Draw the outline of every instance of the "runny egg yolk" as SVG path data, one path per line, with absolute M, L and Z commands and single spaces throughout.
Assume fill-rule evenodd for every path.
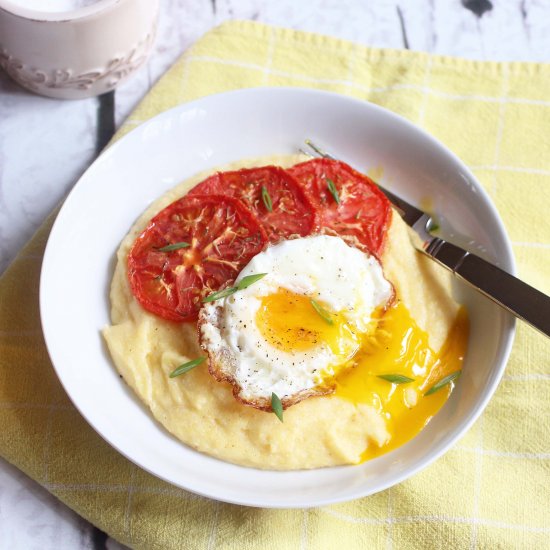
M 274 293 L 263 297 L 260 307 L 256 315 L 256 323 L 264 338 L 274 347 L 284 352 L 305 351 L 326 344 L 337 359 L 336 363 L 341 364 L 352 358 L 360 348 L 360 335 L 357 335 L 341 313 L 328 313 L 331 322 L 327 322 L 314 308 L 311 297 L 293 293 L 283 288 Z M 325 310 L 326 304 L 316 301 Z
M 283 289 L 263 297 L 255 319 L 259 330 L 272 346 L 284 352 L 303 351 L 326 344 L 335 356 L 335 363 L 330 372 L 320 373 L 318 383 L 331 383 L 336 385 L 334 396 L 354 403 L 371 405 L 384 417 L 389 437 L 382 447 L 370 443 L 362 456 L 363 461 L 379 456 L 398 447 L 417 435 L 443 405 L 452 391 L 453 383 L 448 384 L 430 395 L 424 394 L 435 384 L 450 374 L 461 370 L 468 337 L 468 319 L 465 309 L 461 308 L 444 344 L 437 353 L 430 348 L 428 334 L 418 326 L 403 303 L 399 301 L 383 313 L 376 311 L 368 333 L 361 334 L 347 322 L 343 312 L 329 312 L 332 323 L 327 322 L 312 306 L 311 297 L 297 294 Z M 414 381 L 405 383 L 394 383 L 379 377 L 383 375 L 402 375 Z
M 461 308 L 441 350 L 436 353 L 429 346 L 427 333 L 416 324 L 403 304 L 399 301 L 380 319 L 377 329 L 372 337 L 366 339 L 353 361 L 353 366 L 337 376 L 335 396 L 351 401 L 355 404 L 368 404 L 374 406 L 385 417 L 389 439 L 380 447 L 370 444 L 362 456 L 363 461 L 379 456 L 402 445 L 417 435 L 443 405 L 452 391 L 453 384 L 448 384 L 430 395 L 425 395 L 428 390 L 448 375 L 461 370 L 468 337 L 468 320 L 466 310 Z M 380 375 L 402 375 L 414 380 L 407 383 L 392 383 L 380 377 Z

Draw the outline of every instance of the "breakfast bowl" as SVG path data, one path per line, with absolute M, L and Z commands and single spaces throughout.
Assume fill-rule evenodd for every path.
M 61 382 L 76 407 L 95 430 L 118 451 L 140 467 L 174 485 L 214 499 L 251 506 L 282 508 L 313 507 L 367 496 L 401 482 L 436 460 L 466 432 L 487 405 L 504 371 L 515 331 L 512 316 L 457 280 L 453 284 L 453 295 L 469 311 L 470 335 L 462 375 L 446 404 L 415 438 L 386 454 L 357 465 L 288 471 L 274 471 L 240 466 L 205 455 L 181 443 L 161 426 L 121 380 L 102 341 L 101 332 L 110 322 L 109 288 L 113 272 L 115 251 L 138 216 L 160 195 L 191 176 L 238 160 L 296 153 L 308 137 L 360 171 L 377 170 L 380 183 L 414 204 L 429 204 L 440 220 L 441 234 L 463 240 L 476 253 L 512 272 L 514 267 L 510 244 L 494 206 L 466 166 L 441 144 L 403 118 L 370 103 L 330 93 L 303 89 L 247 89 L 208 97 L 171 109 L 142 124 L 108 149 L 81 178 L 63 205 L 50 235 L 42 267 L 40 302 L 43 330 L 50 357 Z M 75 278 L 58 277 L 60 272 L 71 272 L 75 265 L 87 266 Z

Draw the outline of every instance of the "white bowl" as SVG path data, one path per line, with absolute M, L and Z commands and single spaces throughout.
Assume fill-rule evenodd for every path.
M 502 224 L 488 197 L 464 164 L 434 139 L 397 115 L 369 103 L 320 91 L 278 88 L 242 90 L 208 97 L 172 109 L 139 126 L 104 153 L 82 177 L 66 201 L 52 230 L 43 262 L 40 297 L 43 330 L 50 355 L 63 386 L 86 420 L 113 446 L 139 466 L 174 485 L 223 501 L 263 507 L 309 507 L 353 499 L 380 491 L 406 479 L 438 458 L 468 429 L 483 410 L 502 376 L 513 338 L 514 319 L 476 292 L 456 284 L 457 297 L 467 305 L 471 320 L 471 335 L 462 377 L 446 405 L 416 438 L 393 452 L 360 465 L 293 472 L 262 471 L 233 465 L 198 453 L 173 438 L 154 419 L 119 378 L 101 340 L 100 331 L 109 321 L 108 295 L 116 248 L 134 221 L 149 203 L 175 184 L 197 172 L 243 158 L 295 153 L 307 136 L 360 169 L 383 166 L 382 183 L 416 203 L 431 196 L 436 211 L 444 215 L 445 225 L 467 236 L 485 250 L 485 256 L 513 272 L 512 252 Z

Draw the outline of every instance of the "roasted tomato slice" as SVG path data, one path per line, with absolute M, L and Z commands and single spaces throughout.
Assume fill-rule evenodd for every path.
M 231 197 L 216 195 L 184 197 L 172 203 L 155 216 L 134 243 L 128 255 L 128 276 L 132 291 L 137 300 L 147 310 L 171 321 L 192 321 L 197 319 L 202 297 L 233 281 L 241 270 L 268 243 L 265 231 L 249 210 L 239 201 Z
M 311 202 L 302 188 L 291 175 L 281 168 L 273 166 L 262 167 L 217 173 L 198 184 L 189 194 L 220 194 L 232 196 L 241 200 L 246 204 L 262 223 L 271 243 L 294 236 L 305 236 L 311 233 L 315 225 L 315 210 Z
M 325 158 L 312 160 L 296 165 L 288 170 L 305 188 L 318 212 L 320 226 L 333 231 L 354 246 L 379 256 L 383 249 L 388 226 L 391 219 L 391 204 L 370 178 L 354 170 L 343 162 Z

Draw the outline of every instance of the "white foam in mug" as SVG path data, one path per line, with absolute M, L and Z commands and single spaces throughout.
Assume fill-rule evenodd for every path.
M 10 0 L 15 4 L 23 8 L 44 12 L 48 12 L 55 13 L 71 11 L 84 7 L 86 7 L 98 2 L 100 0 Z

